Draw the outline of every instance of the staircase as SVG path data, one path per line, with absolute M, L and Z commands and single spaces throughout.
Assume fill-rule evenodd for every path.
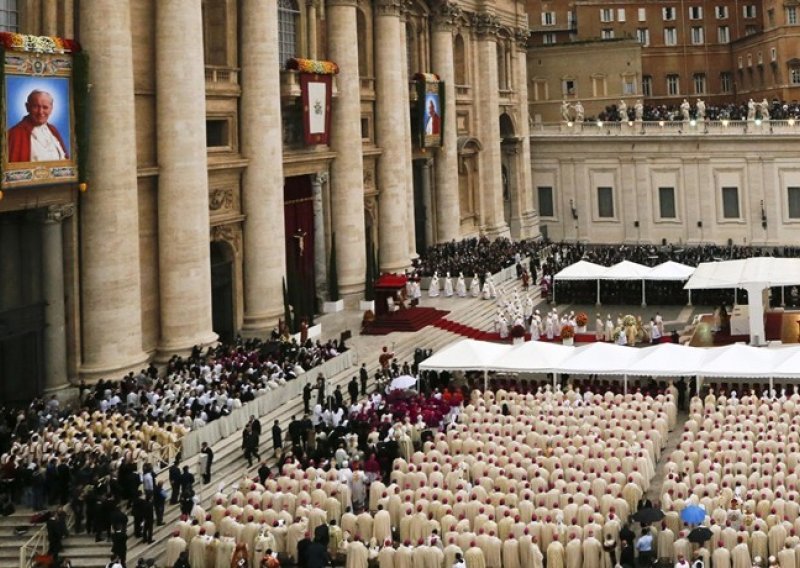
M 497 303 L 470 298 L 423 298 L 423 304 L 442 310 L 449 310 L 452 330 L 438 326 L 428 326 L 413 334 L 394 332 L 387 335 L 353 337 L 348 343 L 356 354 L 356 365 L 327 380 L 331 392 L 339 384 L 346 393 L 346 386 L 363 362 L 372 378 L 378 367 L 378 355 L 382 345 L 391 345 L 399 362 L 412 361 L 416 348 L 439 350 L 465 335 L 459 331 L 469 330 L 473 333 L 492 327 Z M 242 454 L 240 435 L 237 433 L 213 445 L 214 459 L 211 484 L 200 485 L 200 475 L 195 490 L 203 507 L 210 508 L 211 497 L 221 485 L 228 489 L 246 475 L 255 477 L 258 464 L 248 469 Z M 178 506 L 167 503 L 164 517 L 165 526 L 155 527 L 152 544 L 145 544 L 133 537 L 133 527 L 129 526 L 127 566 L 134 566 L 139 558 L 154 558 L 158 567 L 166 543 L 180 514 Z M 64 542 L 63 558 L 69 558 L 76 568 L 102 568 L 109 562 L 111 542 L 96 543 L 93 535 L 70 535 Z M 33 527 L 25 536 L 17 537 L 12 533 L 15 526 L 29 526 L 30 511 L 21 511 L 14 515 L 0 519 L 0 568 L 15 568 L 19 566 L 19 549 L 34 533 L 38 526 Z M 285 429 L 292 417 L 303 413 L 302 397 L 298 397 L 261 418 L 263 434 L 260 449 L 262 457 L 274 455 L 269 427 L 276 418 Z M 508 296 L 518 285 L 515 279 L 497 286 Z M 197 457 L 183 461 L 194 471 Z M 167 472 L 163 471 L 159 476 L 167 485 Z M 369 390 L 374 389 L 374 380 L 370 378 Z M 534 299 L 538 303 L 539 297 L 536 291 Z

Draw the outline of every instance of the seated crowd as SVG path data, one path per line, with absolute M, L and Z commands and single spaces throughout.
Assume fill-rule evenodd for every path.
M 349 418 L 356 422 L 369 415 L 370 433 L 349 438 L 330 459 L 319 462 L 284 459 L 279 475 L 242 480 L 231 494 L 218 493 L 209 512 L 198 506 L 179 523 L 166 551 L 167 566 L 229 566 L 238 559 L 250 566 L 275 566 L 273 558 L 286 559 L 301 566 L 317 566 L 320 559 L 341 556 L 349 567 L 366 567 L 372 557 L 380 567 L 449 566 L 462 557 L 470 567 L 542 567 L 581 566 L 581 556 L 588 567 L 592 558 L 598 566 L 623 552 L 619 537 L 653 478 L 656 463 L 677 416 L 672 394 L 594 394 L 571 389 L 553 392 L 549 386 L 534 393 L 473 391 L 460 412 L 456 410 L 462 402 L 449 391 L 449 402 L 437 390 L 429 395 L 375 397 Z M 389 462 L 368 465 L 380 443 L 396 442 L 396 456 Z M 610 550 L 602 548 L 609 538 L 615 541 Z M 370 454 L 363 468 L 358 461 Z
M 469 276 L 475 274 L 483 275 L 487 273 L 494 274 L 505 268 L 516 265 L 522 257 L 536 256 L 545 242 L 540 240 L 529 240 L 515 241 L 505 238 L 490 240 L 485 237 L 472 238 L 429 246 L 414 262 L 414 269 L 421 277 L 431 276 L 437 271 L 442 276 L 449 272 L 454 277 L 460 273 Z

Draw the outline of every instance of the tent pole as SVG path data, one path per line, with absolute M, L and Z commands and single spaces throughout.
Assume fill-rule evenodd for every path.
M 739 304 L 738 299 L 738 288 L 734 288 L 734 305 L 736 306 Z
M 488 392 L 488 369 L 484 369 L 484 393 Z
M 770 376 L 769 379 L 769 386 L 770 388 L 769 397 L 774 400 L 773 394 L 774 390 L 774 381 L 772 376 Z
M 626 397 L 628 393 L 627 382 L 628 377 L 627 374 L 622 376 L 624 380 L 623 383 L 623 392 Z
M 554 392 L 556 391 L 558 382 L 558 373 L 553 373 L 553 388 Z
M 644 307 L 647 305 L 646 302 L 645 280 L 644 279 L 641 281 L 642 291 L 642 307 Z
M 553 303 L 555 306 L 556 302 L 556 286 L 557 282 L 554 277 L 553 279 L 553 283 L 552 294 Z
M 784 307 L 785 305 L 785 287 L 782 286 L 781 289 L 781 306 Z
M 600 292 L 600 279 L 597 279 L 596 301 L 596 305 L 601 305 Z
M 690 288 L 688 291 L 688 303 L 687 305 L 691 307 L 692 305 L 692 291 Z
M 701 392 L 701 378 L 698 374 L 698 376 L 696 376 L 696 394 L 699 399 Z

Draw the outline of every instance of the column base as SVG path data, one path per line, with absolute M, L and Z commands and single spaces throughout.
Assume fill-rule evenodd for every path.
M 184 357 L 190 354 L 195 347 L 205 348 L 210 346 L 214 346 L 218 344 L 218 335 L 212 331 L 204 336 L 195 338 L 174 340 L 170 342 L 164 342 L 158 346 L 154 360 L 158 363 L 165 363 L 174 355 Z
M 510 237 L 510 231 L 508 225 L 504 222 L 497 225 L 487 227 L 485 231 L 486 236 L 490 238 L 506 237 Z
M 137 373 L 144 367 L 146 367 L 150 360 L 150 356 L 143 351 L 124 363 L 117 363 L 105 366 L 99 365 L 94 366 L 86 364 L 81 365 L 78 372 L 80 378 L 90 384 L 101 379 L 120 379 L 131 371 Z
M 407 261 L 403 260 L 405 261 L 395 262 L 380 266 L 380 271 L 383 273 L 393 273 L 404 274 L 406 269 L 412 266 L 411 261 Z
M 283 309 L 279 311 L 266 313 L 262 314 L 252 315 L 245 314 L 243 324 L 240 332 L 243 337 L 248 338 L 255 338 L 268 336 L 276 326 L 278 321 L 283 316 Z

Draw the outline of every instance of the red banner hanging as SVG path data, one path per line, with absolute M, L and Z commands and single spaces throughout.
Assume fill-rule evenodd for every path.
M 329 139 L 331 110 L 332 75 L 301 73 L 300 78 L 301 93 L 303 109 L 304 137 L 305 145 L 327 144 Z

